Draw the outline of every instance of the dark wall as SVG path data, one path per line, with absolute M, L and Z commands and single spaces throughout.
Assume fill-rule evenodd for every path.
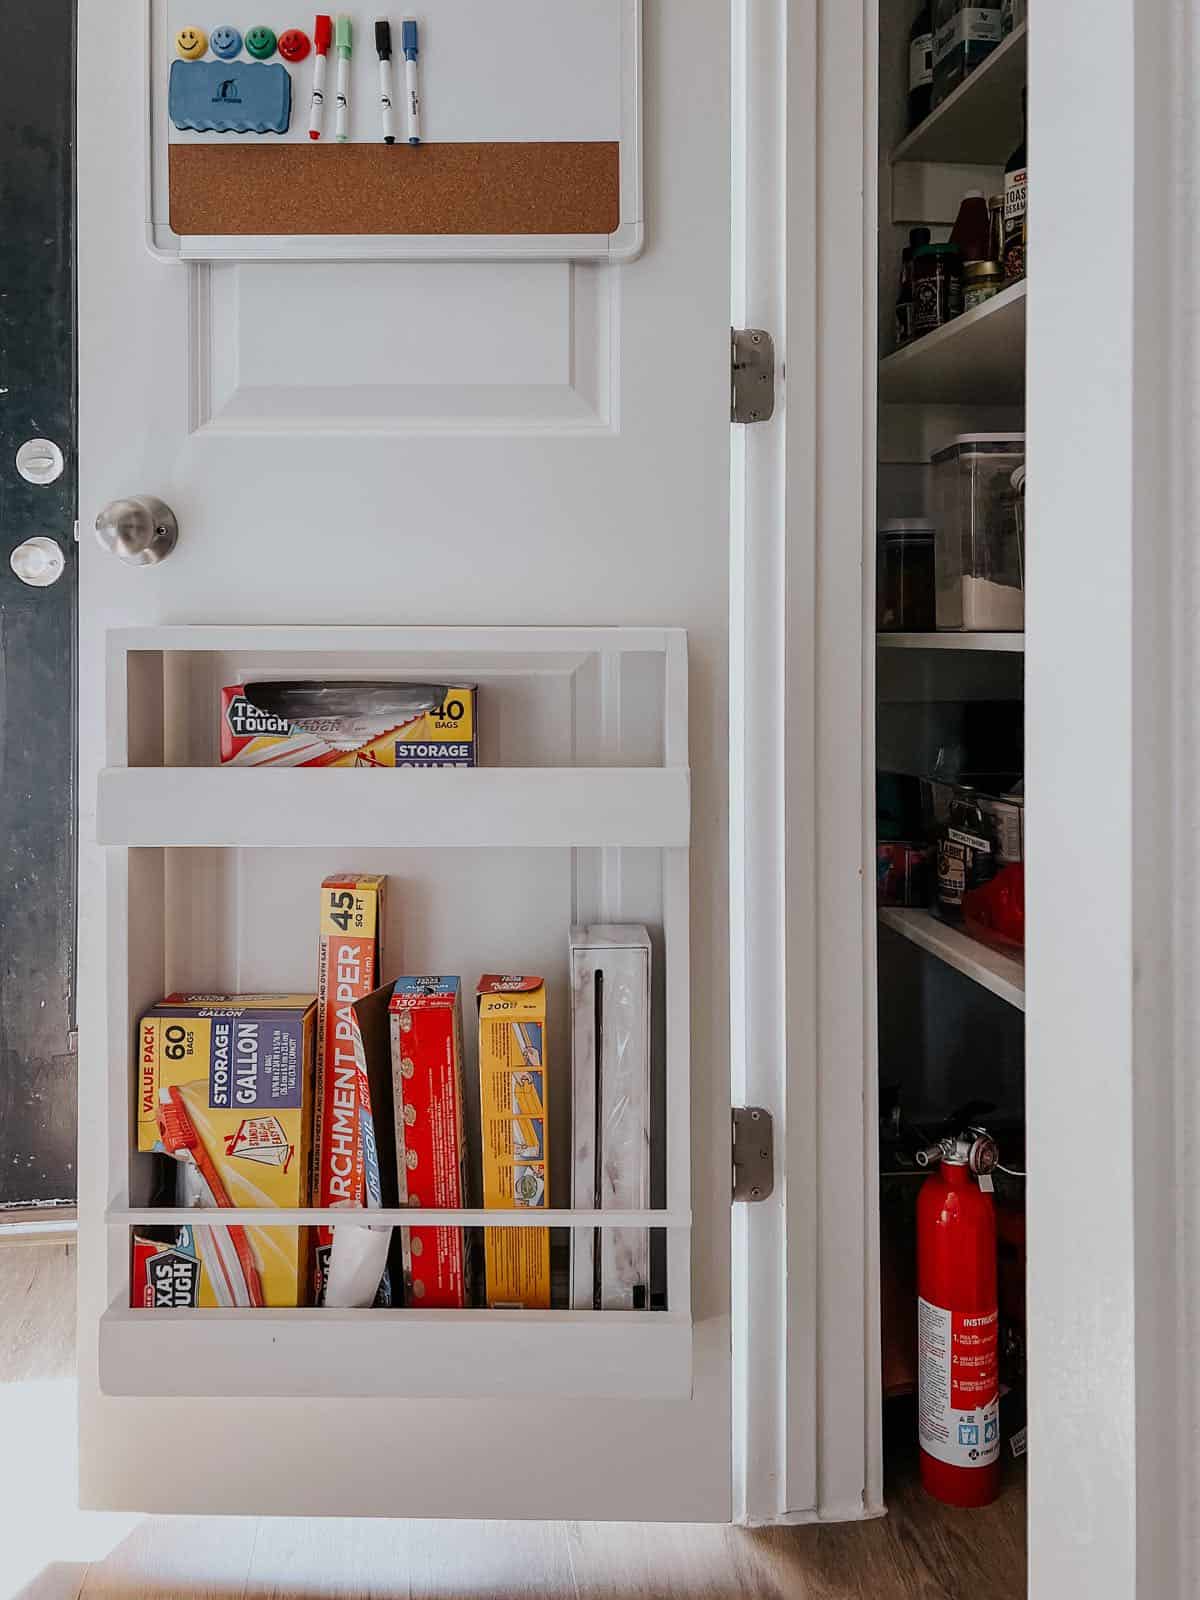
M 0 551 L 0 1207 L 75 1202 L 76 1081 L 74 1043 L 75 898 L 75 712 L 76 558 L 74 202 L 74 0 L 0 1 L 6 72 L 0 107 Z M 28 588 L 12 573 L 8 556 L 19 543 L 35 534 L 55 538 L 67 557 L 67 571 L 51 588 Z M 64 452 L 68 469 L 53 485 L 34 487 L 21 479 L 13 461 L 19 445 L 33 436 L 54 440 Z

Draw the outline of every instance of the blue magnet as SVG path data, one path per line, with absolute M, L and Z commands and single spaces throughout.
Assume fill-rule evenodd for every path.
M 240 54 L 242 47 L 242 35 L 238 29 L 230 25 L 223 25 L 213 30 L 209 38 L 209 45 L 214 55 L 223 60 L 233 59 Z
M 190 62 L 177 59 L 171 64 L 168 107 L 170 119 L 177 129 L 201 132 L 286 133 L 289 127 L 292 95 L 290 73 L 280 64 L 245 62 L 233 64 L 218 61 Z

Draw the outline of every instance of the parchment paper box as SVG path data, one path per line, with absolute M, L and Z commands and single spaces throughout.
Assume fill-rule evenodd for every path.
M 507 1209 L 548 1207 L 546 1000 L 544 981 L 538 977 L 486 975 L 479 980 L 478 994 L 483 1200 L 484 1208 Z M 549 1229 L 538 1228 L 489 1228 L 484 1230 L 486 1296 L 489 1307 L 549 1309 L 551 1301 Z
M 570 941 L 572 996 L 572 1103 L 573 1145 L 572 1206 L 577 1209 L 641 1210 L 651 1206 L 650 1088 L 651 946 L 648 931 L 642 926 L 598 925 L 572 927 Z M 577 1309 L 644 1309 L 650 1302 L 650 1243 L 647 1229 L 576 1229 L 572 1231 L 572 1306 Z
M 312 1186 L 315 1205 L 361 1207 L 368 1203 L 365 1153 L 372 1140 L 370 1094 L 356 1060 L 353 1005 L 374 991 L 381 981 L 386 878 L 380 875 L 334 874 L 321 884 L 319 924 L 317 1054 Z M 316 1230 L 315 1297 L 318 1304 L 324 1302 L 335 1230 L 324 1226 Z
M 401 977 L 394 986 L 390 1007 L 392 1080 L 401 1182 L 409 1205 L 455 1209 L 466 1204 L 467 1175 L 462 1076 L 463 1057 L 461 983 L 457 977 Z M 432 1308 L 461 1308 L 472 1303 L 473 1276 L 469 1237 L 461 1227 L 418 1227 L 402 1230 L 411 1304 Z
M 178 1204 L 201 1207 L 302 1207 L 308 1205 L 316 1007 L 312 995 L 173 995 L 154 1008 L 139 1023 L 138 1150 L 166 1152 L 178 1162 Z M 229 1226 L 194 1228 L 194 1247 L 218 1305 L 286 1307 L 305 1304 L 309 1290 L 310 1229 Z

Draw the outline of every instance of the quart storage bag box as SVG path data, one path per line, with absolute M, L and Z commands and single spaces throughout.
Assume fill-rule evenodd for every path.
M 258 681 L 222 689 L 221 728 L 221 762 L 245 765 L 365 767 L 474 767 L 477 763 L 475 685 L 452 686 L 383 681 Z

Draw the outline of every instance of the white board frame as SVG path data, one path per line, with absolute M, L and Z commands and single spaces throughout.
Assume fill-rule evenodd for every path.
M 147 87 L 147 111 L 142 158 L 147 208 L 146 238 L 151 253 L 165 261 L 218 262 L 275 261 L 559 261 L 622 263 L 637 259 L 645 245 L 643 158 L 643 0 L 612 0 L 621 7 L 622 59 L 620 157 L 620 224 L 612 235 L 535 235 L 487 236 L 411 235 L 179 236 L 170 226 L 166 141 L 155 128 L 157 95 L 151 91 L 155 61 L 155 0 L 146 0 L 142 30 L 143 74 Z

